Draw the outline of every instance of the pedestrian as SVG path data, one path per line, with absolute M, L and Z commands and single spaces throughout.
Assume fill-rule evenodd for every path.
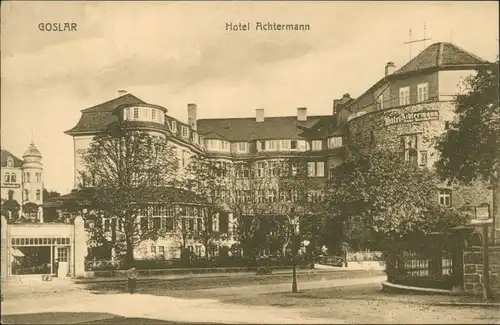
M 136 289 L 137 275 L 136 269 L 133 267 L 127 271 L 128 284 L 128 288 L 131 295 L 132 294 L 134 293 Z
M 55 272 L 54 276 L 57 277 L 58 277 L 59 261 L 57 258 L 54 263 L 54 274 Z

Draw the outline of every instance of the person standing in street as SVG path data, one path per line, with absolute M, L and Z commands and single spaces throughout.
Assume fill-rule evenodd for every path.
M 136 289 L 137 275 L 136 269 L 133 267 L 127 271 L 128 287 L 130 294 L 132 294 L 134 293 Z

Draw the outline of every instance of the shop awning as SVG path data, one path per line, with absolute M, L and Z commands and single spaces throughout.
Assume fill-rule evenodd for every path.
M 16 248 L 12 248 L 11 252 L 12 256 L 17 257 L 23 257 L 25 256 L 23 252 Z

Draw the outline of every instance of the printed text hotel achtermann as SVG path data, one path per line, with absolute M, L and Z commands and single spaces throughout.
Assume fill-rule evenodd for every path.
M 249 31 L 253 30 L 258 31 L 309 31 L 311 28 L 309 24 L 303 24 L 285 23 L 287 24 L 272 22 L 262 22 L 258 21 L 256 22 L 226 22 L 225 27 L 226 31 Z

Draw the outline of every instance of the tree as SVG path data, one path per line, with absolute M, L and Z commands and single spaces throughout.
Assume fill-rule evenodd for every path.
M 141 227 L 141 221 L 138 217 L 153 204 L 165 201 L 170 189 L 176 185 L 178 162 L 173 146 L 162 136 L 156 136 L 150 133 L 138 130 L 128 123 L 124 122 L 111 124 L 100 134 L 93 139 L 88 150 L 83 155 L 82 187 L 93 187 L 95 191 L 92 203 L 96 210 L 100 211 L 104 217 L 113 221 L 113 242 L 122 241 L 126 249 L 126 262 L 128 266 L 134 263 L 134 248 L 145 239 L 158 237 L 158 229 L 154 227 Z M 176 201 L 171 196 L 169 200 Z
M 430 170 L 405 162 L 399 153 L 376 148 L 364 149 L 348 154 L 344 163 L 336 167 L 329 183 L 326 199 L 332 216 L 348 226 L 344 233 L 350 234 L 350 239 L 357 234 L 363 233 L 367 230 L 380 237 L 401 237 L 406 235 L 443 230 L 449 227 L 465 222 L 465 215 L 450 209 L 438 206 L 436 195 L 438 188 L 438 183 L 436 178 Z M 450 213 L 445 214 L 445 210 Z
M 44 188 L 43 191 L 43 201 L 45 202 L 52 198 L 59 197 L 60 195 L 60 193 L 56 191 L 50 191 Z
M 280 206 L 275 203 L 278 202 L 278 186 L 277 179 L 278 165 L 273 162 L 268 165 L 263 160 L 249 159 L 243 161 L 235 162 L 232 166 L 231 171 L 227 173 L 227 180 L 228 184 L 226 192 L 228 195 L 227 201 L 234 214 L 234 232 L 236 237 L 239 242 L 245 256 L 249 257 L 251 260 L 256 261 L 262 250 L 270 250 L 273 245 L 273 238 L 276 239 L 273 235 L 276 231 L 279 217 L 281 214 L 279 210 Z
M 206 200 L 206 204 L 197 217 L 197 223 L 192 230 L 192 235 L 193 239 L 203 244 L 205 249 L 205 258 L 209 257 L 210 247 L 217 246 L 220 241 L 227 238 L 228 231 L 227 227 L 221 228 L 222 224 L 216 222 L 221 221 L 219 212 L 221 212 L 224 205 L 228 206 L 225 202 L 229 175 L 232 171 L 231 165 L 217 161 L 205 155 L 192 156 L 187 169 L 189 175 L 185 181 L 185 187 L 190 191 L 202 197 Z M 225 220 L 226 227 L 229 221 Z
M 441 178 L 450 182 L 457 181 L 466 185 L 475 180 L 482 180 L 490 183 L 493 191 L 493 211 L 494 227 L 499 228 L 496 224 L 500 218 L 500 116 L 499 93 L 499 63 L 497 57 L 497 62 L 488 67 L 479 69 L 476 74 L 464 79 L 462 84 L 465 92 L 457 95 L 455 101 L 455 119 L 451 123 L 450 128 L 438 139 L 437 148 L 440 153 L 440 157 L 436 164 L 437 171 Z M 500 235 L 497 229 L 494 233 L 498 240 Z

